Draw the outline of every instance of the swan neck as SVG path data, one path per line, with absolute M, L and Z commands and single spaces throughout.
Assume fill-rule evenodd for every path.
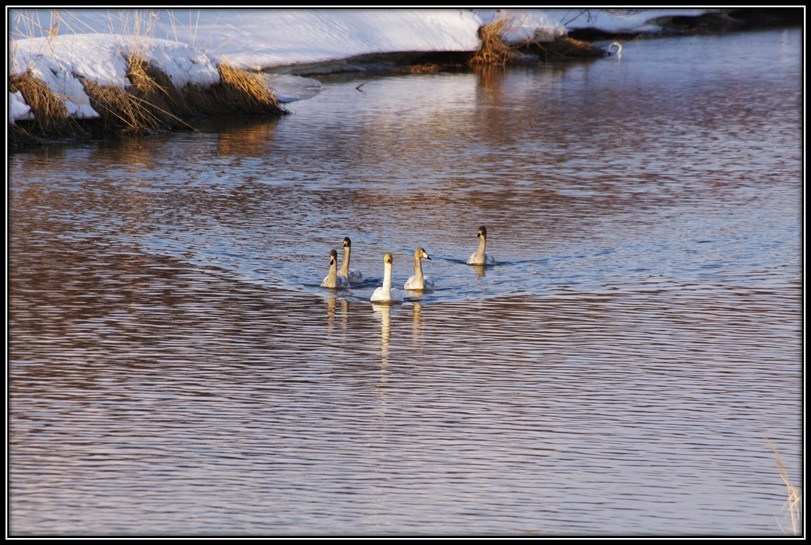
M 416 280 L 422 284 L 423 278 L 423 273 L 421 265 L 421 258 L 415 255 L 414 260 L 414 267 Z
M 477 251 L 476 256 L 479 261 L 484 260 L 486 248 L 486 238 L 483 234 L 480 238 Z
M 392 265 L 389 263 L 384 263 L 384 274 L 383 283 L 382 287 L 387 293 L 390 292 L 392 285 Z
M 349 273 L 350 253 L 350 247 L 345 245 L 344 249 L 344 253 L 343 260 L 340 271 L 340 274 L 348 277 Z
M 329 271 L 327 278 L 327 282 L 332 285 L 336 285 L 335 284 L 337 280 L 337 267 L 335 263 L 331 263 Z

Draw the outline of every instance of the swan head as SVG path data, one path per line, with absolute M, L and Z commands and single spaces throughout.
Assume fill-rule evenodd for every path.
M 384 263 L 390 265 L 393 263 L 393 257 L 391 253 L 386 253 L 384 257 Z
M 477 237 L 477 238 L 480 237 L 486 238 L 487 232 L 486 228 L 485 226 L 481 226 L 478 228 Z
M 416 249 L 414 256 L 415 258 L 420 259 L 424 258 L 430 260 L 431 260 L 431 258 L 427 252 L 421 247 L 420 247 Z
M 329 254 L 330 260 L 330 266 L 335 265 L 337 265 L 337 251 L 333 249 L 334 250 L 331 250 Z
M 344 248 L 348 248 L 351 247 L 351 241 L 349 237 L 345 237 L 343 240 L 343 246 Z

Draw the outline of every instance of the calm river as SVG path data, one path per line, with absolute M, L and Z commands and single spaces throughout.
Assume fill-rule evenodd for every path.
M 200 131 L 16 152 L 9 157 L 9 534 L 46 536 L 784 536 L 791 531 L 782 509 L 787 497 L 773 445 L 797 487 L 803 477 L 802 248 L 802 30 L 628 41 L 620 58 L 471 73 L 376 75 L 328 79 L 316 96 L 289 104 L 289 117 L 197 126 Z M 412 254 L 421 245 L 432 256 L 422 264 L 437 286 L 432 293 L 407 292 L 402 304 L 375 306 L 368 299 L 383 279 L 383 254 L 391 251 L 396 288 L 413 273 Z M 367 282 L 341 292 L 321 288 L 331 251 L 347 236 L 352 239 L 352 267 L 365 273 Z M 480 224 L 488 228 L 487 250 L 498 264 L 484 269 L 467 265 Z

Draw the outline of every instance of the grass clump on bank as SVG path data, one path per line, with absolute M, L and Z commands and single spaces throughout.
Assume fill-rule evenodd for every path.
M 10 75 L 9 80 L 9 91 L 13 93 L 21 93 L 34 114 L 33 120 L 21 122 L 10 125 L 8 135 L 10 144 L 15 145 L 40 143 L 43 138 L 56 139 L 65 138 L 75 134 L 84 132 L 76 120 L 68 116 L 67 110 L 60 95 L 52 91 L 46 84 L 29 73 L 19 75 Z
M 287 113 L 276 98 L 272 90 L 262 83 L 258 75 L 224 64 L 218 65 L 219 83 L 209 86 L 198 86 L 190 84 L 178 89 L 169 76 L 140 55 L 131 55 L 126 57 L 129 86 L 124 89 L 102 85 L 76 75 L 81 83 L 93 109 L 99 114 L 99 118 L 83 119 L 69 117 L 61 96 L 50 90 L 46 84 L 29 74 L 9 77 L 9 91 L 21 93 L 33 116 L 32 121 L 17 121 L 9 127 L 9 144 L 19 146 L 57 141 L 69 138 L 115 133 L 144 134 L 181 128 L 191 128 L 187 122 L 192 119 L 212 115 L 281 115 Z
M 283 111 L 273 92 L 264 85 L 258 75 L 242 70 L 236 69 L 227 64 L 221 64 L 218 68 L 220 76 L 220 83 L 208 89 L 214 103 L 208 106 L 209 111 L 217 111 L 217 104 L 223 109 L 220 113 L 227 114 L 235 113 L 246 114 L 258 114 L 279 113 Z
M 542 41 L 536 38 L 530 38 L 521 43 L 509 44 L 505 37 L 511 30 L 512 21 L 507 17 L 503 17 L 479 28 L 480 47 L 468 60 L 468 64 L 473 67 L 502 66 L 514 63 L 529 57 L 542 59 L 543 61 L 589 57 L 605 57 L 608 52 L 590 43 L 565 36 L 558 36 L 549 41 Z
M 503 37 L 508 28 L 509 22 L 508 18 L 503 17 L 479 28 L 478 34 L 481 41 L 481 45 L 468 61 L 471 66 L 484 66 L 505 65 L 511 62 L 515 59 L 516 55 L 514 48 L 507 44 Z

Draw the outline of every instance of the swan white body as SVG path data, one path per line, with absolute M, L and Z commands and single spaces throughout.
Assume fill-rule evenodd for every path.
M 338 274 L 347 278 L 350 284 L 358 284 L 363 282 L 364 276 L 359 270 L 349 270 L 350 263 L 351 241 L 348 236 L 343 239 L 344 256 L 342 264 Z
M 321 287 L 336 289 L 344 289 L 349 287 L 349 280 L 344 276 L 338 274 L 337 265 L 337 253 L 334 249 L 330 251 L 330 266 L 328 275 L 324 279 L 321 284 Z
M 478 249 L 468 259 L 467 264 L 474 265 L 495 265 L 496 261 L 492 255 L 486 253 L 486 239 L 487 235 L 485 226 L 480 226 L 478 230 L 477 236 L 479 239 Z
M 392 255 L 388 252 L 384 257 L 384 270 L 383 285 L 377 288 L 376 289 L 371 297 L 371 302 L 390 303 L 402 302 L 403 298 L 402 292 L 398 289 L 392 287 Z
M 434 288 L 434 283 L 432 279 L 423 275 L 421 260 L 424 258 L 430 260 L 432 259 L 430 257 L 422 247 L 416 249 L 414 256 L 414 266 L 415 274 L 408 279 L 404 285 L 404 289 L 418 291 L 432 291 Z

